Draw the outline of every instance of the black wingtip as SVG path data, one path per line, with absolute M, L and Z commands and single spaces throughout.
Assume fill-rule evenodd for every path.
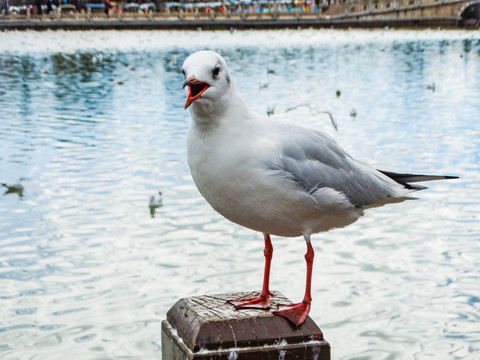
M 418 174 L 398 173 L 379 170 L 378 171 L 387 176 L 398 183 L 404 186 L 408 189 L 416 190 L 420 190 L 427 189 L 427 187 L 419 185 L 412 185 L 409 183 L 428 181 L 441 180 L 458 179 L 458 176 L 442 175 L 424 175 Z

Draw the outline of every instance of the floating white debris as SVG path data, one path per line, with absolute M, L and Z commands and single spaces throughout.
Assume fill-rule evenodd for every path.
M 316 115 L 323 114 L 327 114 L 335 130 L 338 130 L 338 126 L 331 112 L 326 110 L 322 110 L 320 109 L 316 106 L 312 104 L 300 104 L 289 108 L 285 110 L 285 112 L 289 112 L 290 111 L 295 110 L 301 107 L 307 107 L 312 113 Z

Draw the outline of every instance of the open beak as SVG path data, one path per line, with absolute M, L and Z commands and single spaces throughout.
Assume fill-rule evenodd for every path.
M 187 85 L 189 89 L 189 94 L 185 105 L 185 109 L 186 109 L 195 101 L 200 98 L 203 93 L 208 89 L 210 85 L 204 82 L 199 81 L 195 79 L 196 78 L 192 76 L 184 82 L 183 87 L 184 89 Z

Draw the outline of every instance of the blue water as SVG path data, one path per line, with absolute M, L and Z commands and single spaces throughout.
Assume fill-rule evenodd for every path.
M 333 359 L 480 359 L 480 121 L 480 33 L 459 31 L 370 31 L 298 30 L 294 31 L 220 32 L 0 32 L 0 182 L 13 182 L 23 177 L 24 192 L 0 196 L 0 359 L 152 359 L 161 357 L 160 327 L 167 311 L 180 297 L 260 289 L 263 271 L 263 236 L 228 222 L 208 206 L 194 187 L 186 162 L 186 134 L 191 117 L 183 108 L 185 100 L 180 67 L 186 55 L 205 47 L 222 53 L 229 63 L 233 79 L 249 104 L 258 112 L 320 129 L 332 135 L 352 155 L 384 170 L 459 175 L 459 180 L 432 183 L 415 200 L 367 211 L 364 217 L 347 228 L 313 236 L 315 251 L 312 315 L 331 344 Z M 275 238 L 271 287 L 298 301 L 304 294 L 304 240 Z M 159 190 L 163 193 L 164 206 L 151 213 L 147 199 Z M 339 126 L 336 132 L 323 110 L 330 112 Z

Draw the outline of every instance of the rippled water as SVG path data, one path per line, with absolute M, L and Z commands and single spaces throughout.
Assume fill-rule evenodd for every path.
M 0 359 L 152 359 L 161 357 L 160 323 L 168 309 L 181 297 L 205 294 L 260 289 L 263 271 L 262 235 L 229 223 L 210 209 L 194 187 L 186 162 L 185 138 L 190 114 L 182 109 L 185 100 L 179 68 L 185 57 L 194 50 L 209 48 L 222 52 L 229 63 L 233 77 L 248 103 L 261 114 L 273 109 L 274 117 L 287 118 L 329 132 L 354 156 L 385 170 L 455 174 L 461 180 L 430 183 L 430 189 L 419 194 L 419 199 L 372 210 L 351 227 L 313 236 L 315 255 L 312 316 L 332 346 L 333 359 L 480 359 L 480 169 L 480 33 L 456 31 L 364 31 L 301 30 L 268 32 L 0 32 L 0 180 L 10 182 L 24 177 L 25 193 L 0 195 Z M 302 299 L 304 287 L 304 240 L 275 238 L 271 286 L 294 300 Z M 148 207 L 149 196 L 161 189 L 165 204 L 152 215 Z M 318 111 L 330 111 L 339 125 L 335 132 L 327 115 Z M 288 107 L 307 105 L 286 113 Z

